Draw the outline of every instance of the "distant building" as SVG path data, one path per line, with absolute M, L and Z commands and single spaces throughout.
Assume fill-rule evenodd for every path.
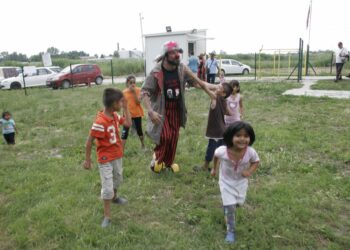
M 119 58 L 125 59 L 132 58 L 138 59 L 142 58 L 142 51 L 136 50 L 123 50 L 123 49 L 118 51 L 119 55 Z
M 161 52 L 161 48 L 164 43 L 168 41 L 176 41 L 183 50 L 182 61 L 187 62 L 190 54 L 192 52 L 197 56 L 202 53 L 206 53 L 206 40 L 211 39 L 206 37 L 206 29 L 195 29 L 191 30 L 173 32 L 169 31 L 164 33 L 150 34 L 145 35 L 145 49 L 146 71 L 147 75 L 151 71 L 155 64 L 155 59 L 159 56 Z

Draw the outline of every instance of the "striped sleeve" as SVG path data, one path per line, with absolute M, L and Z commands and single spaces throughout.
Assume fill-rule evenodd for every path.
M 101 124 L 97 124 L 99 123 L 94 122 L 91 128 L 90 133 L 91 136 L 97 138 L 104 138 L 105 134 L 104 126 Z

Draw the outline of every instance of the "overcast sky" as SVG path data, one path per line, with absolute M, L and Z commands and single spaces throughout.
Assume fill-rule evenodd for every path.
M 306 44 L 308 40 L 308 33 L 306 29 L 306 23 L 308 8 L 310 0 L 226 0 L 206 1 L 184 0 L 171 1 L 161 0 L 154 1 L 136 0 L 119 1 L 115 0 L 54 0 L 6 0 L 1 2 L 0 21 L 0 51 L 19 52 L 31 55 L 44 51 L 49 47 L 54 46 L 61 51 L 82 50 L 92 55 L 97 54 L 112 54 L 119 42 L 120 48 L 131 49 L 142 49 L 139 12 L 143 15 L 143 30 L 145 34 L 165 32 L 165 26 L 171 26 L 173 31 L 197 29 L 207 29 L 207 36 L 216 38 L 207 42 L 208 51 L 216 50 L 217 52 L 221 50 L 231 53 L 238 53 L 257 52 L 261 47 L 268 48 L 297 48 L 299 37 L 303 37 Z M 311 50 L 335 49 L 338 41 L 343 41 L 345 47 L 350 48 L 350 0 L 313 0 L 311 28 Z

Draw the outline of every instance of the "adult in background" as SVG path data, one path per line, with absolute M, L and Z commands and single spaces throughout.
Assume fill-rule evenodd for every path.
M 190 57 L 188 61 L 188 66 L 194 74 L 197 74 L 198 70 L 199 63 L 199 59 L 195 56 L 194 55 L 193 51 L 192 53 L 191 51 Z
M 199 63 L 198 70 L 197 74 L 198 78 L 204 81 L 206 81 L 206 67 L 205 69 L 206 62 L 206 58 L 204 53 L 201 53 L 199 56 Z
M 217 73 L 219 69 L 218 62 L 215 57 L 216 55 L 215 51 L 214 51 L 210 53 L 210 60 L 209 58 L 206 62 L 207 78 L 207 82 L 210 83 L 214 84 L 215 82 L 215 78 Z
M 341 42 L 338 43 L 338 48 L 339 48 L 336 52 L 336 77 L 335 82 L 339 81 L 337 80 L 342 80 L 342 74 L 341 76 L 342 69 L 346 61 L 349 61 L 349 53 L 347 49 L 343 47 L 343 43 Z
M 190 57 L 188 61 L 188 66 L 195 75 L 197 75 L 199 63 L 198 57 L 197 59 L 196 55 L 195 57 L 193 52 L 191 52 L 190 55 Z M 190 83 L 188 83 L 188 87 L 192 87 Z
M 187 112 L 185 104 L 185 83 L 189 81 L 197 87 L 201 87 L 209 96 L 211 93 L 207 83 L 199 79 L 187 66 L 180 62 L 180 54 L 182 50 L 175 41 L 168 41 L 162 47 L 162 51 L 161 56 L 157 58 L 157 63 L 146 79 L 141 89 L 141 93 L 143 102 L 148 111 L 147 134 L 156 145 L 154 149 L 153 159 L 150 166 L 153 171 L 158 173 L 165 168 L 171 168 L 173 172 L 179 172 L 179 166 L 173 163 L 175 156 L 179 134 L 180 126 L 185 127 L 187 116 Z

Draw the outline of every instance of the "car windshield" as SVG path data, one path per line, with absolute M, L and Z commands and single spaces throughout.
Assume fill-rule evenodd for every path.
M 64 73 L 70 73 L 70 66 L 68 66 L 61 71 L 59 72 Z M 72 67 L 72 72 L 74 68 L 75 67 Z
M 61 68 L 57 67 L 58 68 L 50 68 L 52 71 L 57 73 L 61 72 Z

